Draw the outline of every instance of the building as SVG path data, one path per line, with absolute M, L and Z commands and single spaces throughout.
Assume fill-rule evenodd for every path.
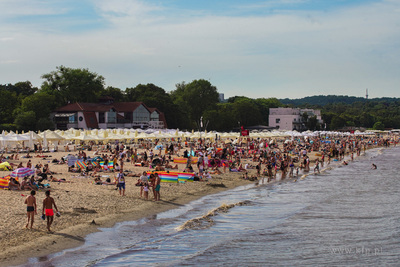
M 114 103 L 112 98 L 103 98 L 100 103 L 74 103 L 61 107 L 54 111 L 53 118 L 57 129 L 64 130 L 71 128 L 80 129 L 96 129 L 119 128 L 152 128 L 156 129 L 167 128 L 167 125 L 164 114 L 156 108 L 149 108 L 142 102 L 116 102 Z
M 307 109 L 293 108 L 269 108 L 269 126 L 284 130 L 293 130 L 302 131 L 307 129 L 303 120 L 303 114 L 306 112 L 309 118 L 315 116 L 320 124 L 324 124 L 321 118 L 321 114 L 320 110 Z

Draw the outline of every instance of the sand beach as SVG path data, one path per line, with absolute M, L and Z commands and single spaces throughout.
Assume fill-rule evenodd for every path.
M 72 183 L 54 182 L 49 182 L 51 194 L 55 201 L 62 216 L 55 218 L 52 227 L 52 233 L 47 233 L 46 222 L 41 219 L 42 203 L 45 196 L 45 190 L 41 189 L 36 194 L 38 213 L 35 217 L 34 229 L 30 230 L 25 228 L 27 218 L 26 211 L 25 198 L 29 195 L 30 191 L 20 191 L 0 190 L 0 245 L 3 249 L 0 259 L 0 265 L 5 266 L 21 264 L 31 257 L 39 257 L 71 247 L 77 246 L 83 242 L 86 235 L 97 230 L 98 227 L 112 227 L 116 222 L 139 219 L 159 213 L 166 210 L 175 208 L 206 195 L 233 188 L 250 182 L 242 179 L 242 173 L 228 173 L 214 176 L 209 182 L 167 183 L 161 183 L 161 201 L 157 202 L 152 201 L 153 195 L 149 192 L 149 201 L 140 197 L 140 187 L 134 185 L 139 177 L 126 177 L 126 196 L 120 196 L 115 185 L 96 185 L 92 178 L 82 177 L 77 173 L 69 173 L 67 165 L 51 164 L 52 159 L 58 159 L 74 152 L 54 152 L 42 154 L 47 158 L 32 155 L 32 165 L 48 163 L 51 171 L 56 172 L 55 176 L 58 180 L 63 178 Z M 123 168 L 137 174 L 150 169 L 146 167 L 137 167 L 126 162 Z M 10 160 L 10 162 L 18 165 L 21 161 L 25 167 L 28 159 L 21 158 L 17 160 Z M 0 171 L 0 178 L 9 175 L 11 171 Z M 115 173 L 106 173 L 102 175 L 109 176 L 113 179 Z M 178 169 L 183 170 L 185 164 L 180 164 Z M 92 157 L 91 152 L 86 152 Z
M 25 198 L 29 195 L 29 191 L 0 190 L 0 244 L 3 249 L 0 259 L 0 266 L 6 266 L 22 264 L 32 257 L 40 257 L 69 248 L 78 246 L 84 242 L 87 234 L 98 231 L 98 228 L 111 227 L 117 222 L 135 220 L 148 217 L 164 211 L 179 207 L 204 196 L 251 183 L 258 183 L 258 181 L 243 179 L 244 172 L 229 172 L 214 175 L 207 181 L 200 181 L 181 183 L 161 183 L 161 201 L 153 201 L 153 194 L 149 191 L 149 201 L 140 197 L 140 187 L 135 185 L 139 177 L 126 177 L 126 195 L 121 197 L 115 185 L 97 185 L 92 178 L 68 171 L 68 165 L 52 163 L 53 159 L 59 159 L 70 154 L 77 155 L 77 151 L 71 152 L 51 152 L 40 154 L 31 153 L 32 158 L 22 158 L 26 154 L 21 153 L 18 160 L 8 160 L 16 166 L 22 162 L 23 167 L 31 159 L 33 167 L 37 164 L 48 164 L 51 171 L 57 173 L 53 176 L 58 179 L 64 179 L 68 182 L 49 182 L 51 194 L 55 201 L 61 214 L 61 217 L 55 217 L 51 233 L 46 230 L 46 222 L 40 218 L 42 211 L 42 204 L 45 197 L 45 189 L 38 190 L 36 195 L 38 210 L 33 227 L 35 229 L 26 229 L 25 225 L 27 220 Z M 126 162 L 124 166 L 124 171 L 137 174 L 151 170 L 149 167 L 142 167 Z M 249 156 L 240 159 L 243 164 L 249 163 L 253 167 L 247 170 L 250 177 L 257 175 L 255 157 Z M 322 157 L 319 149 L 313 150 L 311 145 L 307 155 L 312 168 L 317 160 Z M 375 144 L 371 140 L 369 146 L 365 141 L 359 143 L 359 148 L 369 149 L 383 144 L 383 139 Z M 349 157 L 353 142 L 343 139 L 343 144 L 347 143 L 346 157 Z M 103 180 L 107 177 L 114 181 L 115 172 L 100 173 Z M 284 140 L 277 141 L 276 151 L 284 150 Z M 11 171 L 0 171 L 0 178 L 9 175 Z M 94 151 L 86 151 L 87 156 L 94 157 Z M 178 164 L 179 171 L 183 171 L 186 165 Z M 299 160 L 295 164 L 296 169 L 300 164 Z M 329 154 L 329 149 L 324 151 Z M 299 176 L 304 174 L 302 170 Z M 282 162 L 286 161 L 281 157 Z M 280 156 L 284 154 L 279 152 Z M 141 152 L 145 150 L 137 150 Z

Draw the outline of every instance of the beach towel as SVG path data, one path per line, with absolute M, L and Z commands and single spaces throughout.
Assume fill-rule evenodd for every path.
M 0 171 L 11 171 L 12 169 L 11 165 L 7 162 L 2 162 L 4 163 L 0 163 Z
M 0 189 L 1 189 L 5 190 L 9 188 L 9 186 L 8 188 L 10 176 L 9 175 L 1 178 L 0 179 Z
M 186 164 L 188 159 L 189 158 L 181 157 L 175 157 L 173 161 L 175 163 L 182 164 Z M 198 160 L 198 157 L 192 157 L 191 160 L 191 164 L 196 164 Z

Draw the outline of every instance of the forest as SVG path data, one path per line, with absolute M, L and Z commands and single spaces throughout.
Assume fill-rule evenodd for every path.
M 169 128 L 190 129 L 198 129 L 201 117 L 203 122 L 203 130 L 230 131 L 241 126 L 268 125 L 269 108 L 284 107 L 294 107 L 320 109 L 324 125 L 315 124 L 315 118 L 305 118 L 305 125 L 311 130 L 335 130 L 347 127 L 359 127 L 369 129 L 400 129 L 400 98 L 382 98 L 368 99 L 355 97 L 330 95 L 326 96 L 314 96 L 297 99 L 260 98 L 254 99 L 244 96 L 234 96 L 222 102 L 219 101 L 219 91 L 208 80 L 202 79 L 177 83 L 174 89 L 168 91 L 154 84 L 139 84 L 123 89 L 110 86 L 106 87 L 104 77 L 87 69 L 58 66 L 56 70 L 42 75 L 43 82 L 39 88 L 35 87 L 28 81 L 24 81 L 13 84 L 0 84 L 0 130 L 17 130 L 21 131 L 54 129 L 54 124 L 50 117 L 50 113 L 56 109 L 69 103 L 80 102 L 97 102 L 100 97 L 109 96 L 114 98 L 115 102 L 141 102 L 150 107 L 155 107 L 164 112 Z

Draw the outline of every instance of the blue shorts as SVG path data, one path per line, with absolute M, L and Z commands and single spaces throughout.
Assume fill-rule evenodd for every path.
M 156 184 L 155 191 L 160 191 L 160 184 L 158 184 L 157 186 Z
M 125 189 L 125 183 L 118 183 L 117 186 L 120 190 L 123 189 Z

